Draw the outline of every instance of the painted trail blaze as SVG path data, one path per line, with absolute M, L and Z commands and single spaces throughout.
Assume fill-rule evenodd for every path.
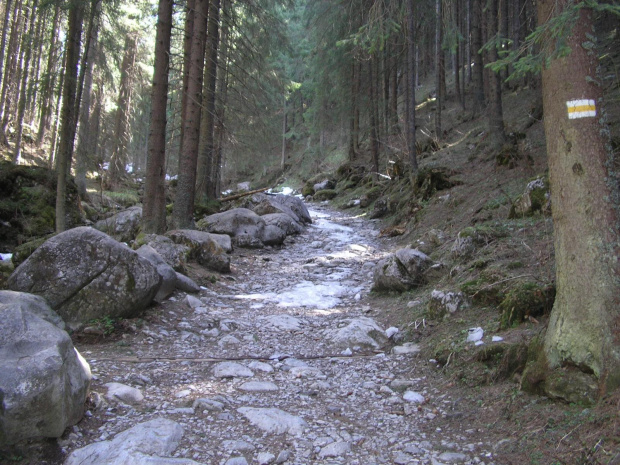
M 588 117 L 592 117 L 596 116 L 596 108 L 594 100 L 588 100 L 585 99 L 581 100 L 575 100 L 567 101 L 568 118 L 571 119 L 583 118 Z

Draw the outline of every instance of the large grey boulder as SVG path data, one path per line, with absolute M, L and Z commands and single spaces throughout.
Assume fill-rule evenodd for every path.
M 282 213 L 286 214 L 300 224 L 308 224 L 312 222 L 310 215 L 303 201 L 296 197 L 281 194 L 275 195 L 259 194 L 252 195 L 248 202 L 253 211 L 262 216 L 274 213 Z
M 287 235 L 285 230 L 274 224 L 266 225 L 263 233 L 262 242 L 266 245 L 282 245 Z
M 177 272 L 159 255 L 155 249 L 148 245 L 143 245 L 137 250 L 137 254 L 149 261 L 156 269 L 161 278 L 161 284 L 157 293 L 153 299 L 157 302 L 161 302 L 175 290 L 177 286 Z
M 379 326 L 375 320 L 367 317 L 359 317 L 344 320 L 341 327 L 328 331 L 328 338 L 337 345 L 343 348 L 359 346 L 377 349 L 388 343 L 388 338 L 384 330 Z
M 29 294 L 0 290 L 0 446 L 15 443 L 25 439 L 37 437 L 60 437 L 66 428 L 77 423 L 82 417 L 91 377 L 89 366 L 75 349 L 61 319 L 49 306 L 43 298 Z
M 94 228 L 105 233 L 120 242 L 128 242 L 133 240 L 138 235 L 142 214 L 142 206 L 134 206 L 120 212 L 108 218 L 96 222 Z
M 292 235 L 299 234 L 303 231 L 303 227 L 295 220 L 290 216 L 286 214 L 282 213 L 270 213 L 262 216 L 267 226 L 273 225 L 284 231 L 288 235 Z
M 265 226 L 265 221 L 258 215 L 251 210 L 243 208 L 234 209 L 208 216 L 199 221 L 196 226 L 199 230 L 217 234 L 225 234 L 232 237 L 235 246 L 248 248 L 259 248 L 263 246 L 263 238 Z
M 198 465 L 198 463 L 190 459 L 170 457 L 177 448 L 184 434 L 183 427 L 178 423 L 168 419 L 158 418 L 137 425 L 118 434 L 111 440 L 97 442 L 71 452 L 64 465 Z
M 146 235 L 140 236 L 140 244 L 145 244 L 151 247 L 176 271 L 182 273 L 187 273 L 187 264 L 191 251 L 190 247 L 182 244 L 176 244 L 171 238 L 161 235 L 150 234 Z
M 392 291 L 403 292 L 425 283 L 426 278 L 424 272 L 434 263 L 429 257 L 419 250 L 405 248 L 407 249 L 401 249 L 378 262 L 374 269 L 373 276 L 373 290 L 378 291 Z
M 8 288 L 12 290 L 32 293 L 44 297 L 68 325 L 71 329 L 79 329 L 92 320 L 104 317 L 116 317 L 131 318 L 137 316 L 145 307 L 151 303 L 159 288 L 161 279 L 154 266 L 131 249 L 101 232 L 89 227 L 79 227 L 54 236 L 43 244 L 25 261 L 16 269 L 7 282 Z
M 213 270 L 223 272 L 230 272 L 230 256 L 226 254 L 232 250 L 230 238 L 222 234 L 212 234 L 207 232 L 196 230 L 174 230 L 166 233 L 166 236 L 176 243 L 189 247 L 189 258 L 194 259 L 201 265 Z

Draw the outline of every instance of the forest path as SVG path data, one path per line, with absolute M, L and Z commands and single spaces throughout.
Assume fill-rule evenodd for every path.
M 426 375 L 430 364 L 415 353 L 395 355 L 388 345 L 373 347 L 371 340 L 363 340 L 354 329 L 373 324 L 368 318 L 381 318 L 381 308 L 374 308 L 366 298 L 372 283 L 372 268 L 382 254 L 375 223 L 312 205 L 313 222 L 301 235 L 288 238 L 284 247 L 258 250 L 236 249 L 232 258 L 233 272 L 197 295 L 197 301 L 180 294 L 149 310 L 145 319 L 115 342 L 77 345 L 93 369 L 94 404 L 84 420 L 61 442 L 67 452 L 90 443 L 105 440 L 143 421 L 161 417 L 179 422 L 186 433 L 173 455 L 206 464 L 231 465 L 280 463 L 287 464 L 411 464 L 492 463 L 489 445 L 474 441 L 477 433 L 461 422 L 457 401 L 446 396 Z M 104 399 L 111 381 L 140 389 L 145 398 L 133 404 Z

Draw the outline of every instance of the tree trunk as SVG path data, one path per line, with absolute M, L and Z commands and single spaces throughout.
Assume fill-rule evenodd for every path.
M 225 111 L 227 103 L 228 89 L 228 81 L 229 75 L 228 71 L 229 61 L 228 53 L 230 36 L 227 24 L 223 22 L 221 30 L 220 47 L 220 55 L 218 61 L 219 68 L 218 75 L 217 91 L 219 96 L 216 102 L 216 108 L 217 122 L 215 130 L 216 150 L 215 162 L 214 167 L 215 191 L 219 196 L 221 192 L 222 170 L 223 163 L 225 126 Z M 228 18 L 229 0 L 223 0 L 222 5 L 222 16 Z
M 142 231 L 146 233 L 164 234 L 166 227 L 165 194 L 165 167 L 167 112 L 169 68 L 173 8 L 174 0 L 159 0 L 154 69 L 152 92 L 151 120 L 148 143 L 148 152 L 146 168 L 146 177 L 144 194 L 142 224 Z
M 357 65 L 354 58 L 351 63 L 351 77 L 350 86 L 351 92 L 350 96 L 349 121 L 350 125 L 349 132 L 349 148 L 348 155 L 349 161 L 353 161 L 356 157 L 356 153 L 355 140 L 356 136 L 355 131 L 355 115 L 357 108 L 357 104 L 358 90 L 356 86 L 356 71 Z
M 42 29 L 44 24 L 48 23 L 49 14 L 49 10 L 45 9 L 37 18 L 37 24 L 35 34 L 32 43 L 33 49 L 35 53 L 34 58 L 32 61 L 31 76 L 29 83 L 26 104 L 26 113 L 30 125 L 34 124 L 37 102 L 39 95 L 40 69 L 40 64 L 43 52 L 43 34 Z
M 84 59 L 82 62 L 82 67 L 84 71 L 83 76 L 81 111 L 77 112 L 79 119 L 79 123 L 78 144 L 76 152 L 76 164 L 75 177 L 79 195 L 83 198 L 86 196 L 86 183 L 87 159 L 92 157 L 93 150 L 92 135 L 90 129 L 90 118 L 94 63 L 97 58 L 98 50 L 99 18 L 101 10 L 101 0 L 93 0 L 91 6 L 91 16 L 87 41 L 84 52 Z
M 57 64 L 58 46 L 57 48 L 60 19 L 60 7 L 56 3 L 48 53 L 48 59 L 46 69 L 41 88 L 41 109 L 39 123 L 37 141 L 37 146 L 41 147 L 47 130 L 49 130 L 51 120 L 53 91 L 55 82 L 55 71 Z
M 185 114 L 187 106 L 187 94 L 189 79 L 189 71 L 191 54 L 192 38 L 194 27 L 196 0 L 187 0 L 186 9 L 186 18 L 184 26 L 183 53 L 183 87 L 181 95 L 181 123 L 179 141 L 179 149 L 181 149 L 183 143 L 184 129 L 183 123 L 185 120 Z
M 368 62 L 369 84 L 369 88 L 370 106 L 369 110 L 370 116 L 370 134 L 371 156 L 373 172 L 373 179 L 376 179 L 379 171 L 379 151 L 377 129 L 377 108 L 376 85 L 373 71 L 375 59 L 371 57 Z
M 406 0 L 407 12 L 407 81 L 407 136 L 410 168 L 414 177 L 417 173 L 418 167 L 416 148 L 416 130 L 415 119 L 416 97 L 415 89 L 416 85 L 416 42 L 415 19 L 415 7 L 414 0 Z
M 126 172 L 127 158 L 127 149 L 129 145 L 129 123 L 131 106 L 133 70 L 137 51 L 137 34 L 130 34 L 126 36 L 124 56 L 120 71 L 121 75 L 119 94 L 117 105 L 113 147 L 108 173 L 109 174 L 108 183 L 110 187 L 118 187 Z
M 505 143 L 506 138 L 505 134 L 503 117 L 502 96 L 502 86 L 500 74 L 490 70 L 489 89 L 490 100 L 487 112 L 489 132 L 489 138 L 493 147 L 498 147 Z M 489 37 L 493 41 L 498 33 L 498 0 L 488 0 L 488 6 L 489 10 L 488 19 Z M 489 61 L 494 62 L 499 59 L 496 45 L 489 48 Z
M 286 157 L 286 144 L 287 122 L 287 100 L 285 95 L 284 97 L 283 107 L 282 128 L 282 140 L 281 155 L 281 159 L 280 167 L 283 171 L 284 169 Z
M 198 172 L 197 193 L 198 197 L 216 198 L 215 186 L 213 175 L 215 159 L 214 148 L 214 138 L 216 91 L 218 61 L 220 0 L 210 0 L 206 51 L 207 57 L 204 72 L 203 99 L 203 108 L 201 118 L 200 141 L 198 159 Z
M 442 87 L 444 86 L 443 71 L 443 60 L 442 37 L 442 0 L 436 0 L 435 11 L 436 15 L 435 32 L 435 91 L 436 95 L 435 124 L 435 134 L 438 143 L 442 137 L 442 123 L 441 119 L 442 113 L 443 95 Z
M 38 4 L 38 0 L 34 0 L 31 7 L 28 30 L 24 35 L 23 46 L 25 53 L 23 64 L 22 77 L 20 88 L 20 92 L 18 104 L 18 112 L 16 124 L 16 134 L 15 145 L 13 155 L 13 163 L 18 165 L 21 155 L 21 150 L 23 131 L 23 122 L 26 108 L 27 92 L 30 63 L 32 54 L 33 36 L 35 24 L 35 18 Z
M 572 51 L 569 56 L 554 60 L 542 73 L 544 120 L 550 176 L 556 264 L 556 281 L 557 293 L 545 340 L 545 354 L 550 368 L 572 366 L 594 374 L 598 380 L 601 395 L 620 386 L 620 268 L 618 260 L 620 245 L 618 230 L 618 172 L 613 172 L 614 160 L 609 141 L 609 130 L 603 126 L 602 89 L 593 78 L 597 73 L 597 55 L 581 46 L 591 42 L 593 35 L 592 10 L 582 8 L 572 31 L 565 39 L 565 43 Z M 540 0 L 538 17 L 543 21 L 558 14 L 569 5 L 568 0 Z
M 56 217 L 56 233 L 63 232 L 66 228 L 66 186 L 75 137 L 75 105 L 79 56 L 83 16 L 83 10 L 80 1 L 72 4 L 69 10 L 68 26 L 66 44 L 66 58 L 61 119 L 60 139 L 56 167 L 57 174 Z
M 393 64 L 390 75 L 391 75 L 391 91 L 390 96 L 391 100 L 390 103 L 391 111 L 390 109 L 391 120 L 390 125 L 392 134 L 400 134 L 398 111 L 398 84 L 399 80 L 398 76 L 399 62 L 399 56 L 395 54 L 391 64 Z
M 471 33 L 472 37 L 471 41 L 473 60 L 473 74 L 472 78 L 473 82 L 473 110 L 475 114 L 479 114 L 483 109 L 485 105 L 485 100 L 483 82 L 483 64 L 481 51 L 482 45 L 482 9 L 481 0 L 472 0 L 471 23 Z
M 22 7 L 22 0 L 18 0 L 15 4 L 12 21 L 12 25 L 7 56 L 7 62 L 5 66 L 1 95 L 0 96 L 0 143 L 9 146 L 8 139 L 6 135 L 6 131 L 9 123 L 9 117 L 12 101 L 11 97 L 16 81 L 17 64 L 19 59 L 19 43 L 21 35 Z
M 193 224 L 193 216 L 195 193 L 196 174 L 199 140 L 201 108 L 202 102 L 202 84 L 206 33 L 209 4 L 209 0 L 196 0 L 196 9 L 192 40 L 186 102 L 185 119 L 182 123 L 183 129 L 182 149 L 179 157 L 178 180 L 175 201 L 173 209 L 173 223 L 175 228 L 187 228 Z
M 11 12 L 12 0 L 6 0 L 5 7 L 3 23 L 2 31 L 2 35 L 0 39 L 0 89 L 1 87 L 4 71 L 4 61 L 6 44 L 7 34 L 9 27 L 9 23 Z

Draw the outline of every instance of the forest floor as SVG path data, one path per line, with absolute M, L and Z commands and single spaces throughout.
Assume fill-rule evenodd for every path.
M 420 306 L 415 293 L 398 296 L 370 293 L 372 268 L 378 259 L 399 246 L 396 240 L 380 237 L 378 222 L 334 211 L 324 205 L 312 204 L 313 223 L 300 235 L 288 238 L 283 247 L 254 250 L 236 249 L 232 255 L 233 272 L 223 276 L 195 266 L 190 275 L 204 287 L 191 306 L 183 293 L 175 293 L 172 298 L 147 310 L 141 319 L 111 322 L 106 335 L 75 337 L 76 346 L 90 364 L 93 375 L 88 413 L 59 440 L 31 441 L 4 453 L 3 462 L 25 464 L 61 464 L 74 449 L 109 439 L 135 425 L 154 418 L 172 419 L 183 426 L 185 435 L 173 455 L 206 464 L 280 463 L 289 464 L 552 464 L 618 463 L 618 394 L 591 408 L 560 403 L 519 391 L 518 376 L 490 383 L 487 375 L 494 370 L 475 360 L 478 347 L 465 341 L 468 326 L 485 327 L 485 346 L 504 344 L 523 335 L 524 327 L 502 333 L 504 342 L 491 342 L 493 315 L 487 310 L 468 312 L 441 324 L 415 317 Z M 383 329 L 393 326 L 401 330 L 389 343 L 376 347 L 361 342 L 343 343 L 336 334 L 353 321 L 366 322 L 371 318 Z M 275 408 L 290 415 L 276 420 L 276 424 L 289 425 L 286 433 L 271 432 L 250 420 L 246 410 Z M 145 399 L 133 403 L 106 397 L 109 383 L 120 383 L 140 390 Z M 450 338 L 461 348 L 443 363 L 432 356 Z M 413 353 L 396 355 L 393 348 L 408 342 L 415 343 Z

